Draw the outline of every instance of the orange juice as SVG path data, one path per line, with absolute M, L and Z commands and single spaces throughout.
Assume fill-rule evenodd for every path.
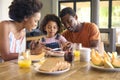
M 20 68 L 30 68 L 31 64 L 30 54 L 30 50 L 27 50 L 24 52 L 19 53 L 18 60 L 18 64 Z
M 76 61 L 80 60 L 80 50 L 75 50 L 73 51 L 74 55 L 74 61 Z
M 31 60 L 19 60 L 18 63 L 19 67 L 22 68 L 30 68 L 31 64 Z
M 81 60 L 80 59 L 80 48 L 82 47 L 81 43 L 74 43 L 73 46 L 74 60 L 75 61 Z

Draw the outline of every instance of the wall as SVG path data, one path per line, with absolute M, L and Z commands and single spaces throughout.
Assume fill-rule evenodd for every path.
M 51 14 L 52 13 L 57 15 L 58 13 L 58 0 L 41 0 L 42 4 L 43 2 L 43 7 L 41 11 L 41 15 L 42 15 L 41 19 L 43 19 L 43 17 L 47 14 Z
M 9 19 L 8 12 L 9 9 L 8 8 L 11 3 L 12 0 L 0 0 L 0 21 L 3 20 Z
M 58 0 L 39 0 L 43 3 L 43 7 L 41 11 L 42 16 L 41 19 L 47 14 L 53 13 L 57 15 L 58 13 Z M 9 9 L 8 8 L 12 1 L 13 0 L 0 0 L 0 21 L 3 20 L 8 20 L 9 19 L 8 12 Z

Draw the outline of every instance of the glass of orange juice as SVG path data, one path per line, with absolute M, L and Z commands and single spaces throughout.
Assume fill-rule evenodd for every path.
M 31 66 L 30 51 L 31 50 L 27 50 L 24 52 L 19 53 L 18 60 L 18 64 L 20 68 L 30 68 Z
M 79 61 L 80 59 L 80 53 L 81 43 L 74 43 L 73 46 L 74 59 L 74 61 Z

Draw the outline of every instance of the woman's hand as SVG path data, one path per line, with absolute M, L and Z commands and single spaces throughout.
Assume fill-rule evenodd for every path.
M 34 41 L 36 40 L 32 41 L 31 40 L 30 46 L 31 54 L 36 54 L 34 55 L 42 53 L 43 49 L 44 49 L 45 45 L 39 42 L 39 40 Z
M 38 41 L 32 41 L 30 45 L 31 54 L 35 55 L 39 54 L 43 52 L 49 51 L 53 50 L 51 48 L 47 47 L 42 43 L 41 43 Z
M 39 45 L 39 40 L 35 40 L 31 41 L 30 45 L 30 49 L 33 50 L 38 47 L 39 47 L 40 43 Z

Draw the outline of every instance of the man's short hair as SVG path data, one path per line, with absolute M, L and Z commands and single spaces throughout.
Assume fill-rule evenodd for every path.
M 59 17 L 60 15 L 61 18 L 67 14 L 72 15 L 70 16 L 75 16 L 76 14 L 76 13 L 71 7 L 67 7 L 63 9 L 62 8 L 62 12 L 61 10 Z

